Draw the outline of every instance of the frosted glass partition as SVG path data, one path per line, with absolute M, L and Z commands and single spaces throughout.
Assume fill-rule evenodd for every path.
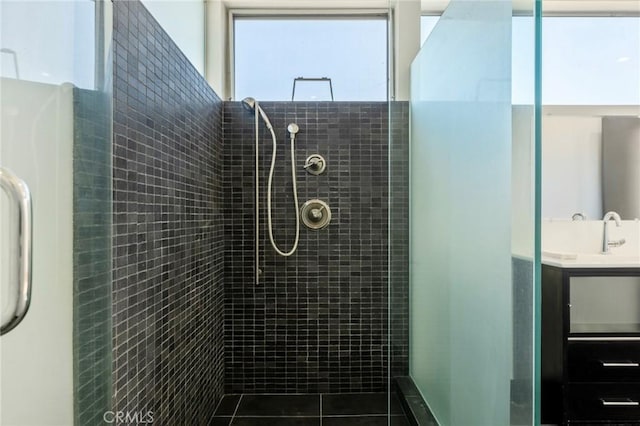
M 511 1 L 467 1 L 453 0 L 424 44 L 411 68 L 410 313 L 410 374 L 440 425 L 488 426 L 533 423 L 533 254 L 534 250 L 533 171 L 533 108 L 529 106 L 512 107 L 512 53 L 511 46 L 513 13 Z M 530 18 L 533 29 L 533 5 Z
M 103 415 L 111 406 L 111 329 L 111 154 L 111 62 L 112 1 L 85 0 L 65 1 L 22 1 L 0 1 L 0 167 L 9 170 L 30 188 L 32 207 L 31 303 L 23 321 L 0 338 L 0 424 L 13 426 L 90 425 L 104 424 Z M 16 258 L 6 247 L 15 250 L 20 223 L 16 219 L 15 202 L 0 189 L 0 317 L 13 317 L 13 310 L 5 311 L 7 305 L 14 307 L 17 299 Z

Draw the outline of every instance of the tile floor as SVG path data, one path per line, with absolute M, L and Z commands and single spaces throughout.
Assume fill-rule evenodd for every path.
M 225 395 L 221 401 L 209 426 L 290 426 L 388 426 L 387 407 L 387 393 L 360 393 L 328 394 L 259 394 Z M 391 407 L 391 426 L 409 426 L 398 400 L 393 396 Z

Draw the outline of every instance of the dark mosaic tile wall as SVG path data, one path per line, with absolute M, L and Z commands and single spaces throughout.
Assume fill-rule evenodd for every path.
M 115 411 L 143 412 L 152 411 L 155 425 L 203 425 L 210 418 L 223 391 L 223 290 L 224 234 L 222 212 L 223 189 L 222 102 L 152 17 L 138 1 L 115 1 L 114 6 L 114 45 L 113 256 L 114 279 L 113 284 L 113 401 Z
M 409 102 L 392 102 L 390 110 L 391 129 L 389 150 L 390 162 L 390 202 L 389 206 L 390 226 L 390 255 L 389 259 L 390 277 L 390 357 L 391 377 L 408 376 L 409 368 L 409 129 L 408 121 L 409 113 Z
M 225 392 L 346 392 L 385 391 L 387 384 L 388 350 L 387 343 L 388 273 L 388 103 L 330 102 L 266 102 L 261 105 L 269 116 L 278 137 L 278 151 L 273 198 L 275 239 L 286 251 L 291 247 L 295 235 L 288 135 L 285 130 L 288 123 L 295 122 L 301 127 L 296 142 L 296 169 L 300 204 L 313 197 L 327 201 L 334 216 L 328 228 L 316 232 L 302 226 L 298 251 L 289 258 L 279 257 L 270 246 L 266 232 L 266 184 L 271 151 L 271 137 L 261 124 L 261 199 L 260 266 L 263 270 L 259 285 L 254 285 L 254 118 L 236 102 L 226 102 L 224 109 L 225 149 L 225 237 L 227 245 L 225 263 Z M 321 176 L 307 175 L 302 166 L 307 155 L 322 154 L 327 159 L 327 171 Z M 408 126 L 407 118 L 393 125 Z
M 73 199 L 74 217 L 73 224 L 74 266 L 73 270 L 74 300 L 74 376 L 75 402 L 74 407 L 75 425 L 96 425 L 101 423 L 103 413 L 110 409 L 111 399 L 111 208 L 111 94 L 75 88 L 73 93 L 74 129 L 73 158 Z

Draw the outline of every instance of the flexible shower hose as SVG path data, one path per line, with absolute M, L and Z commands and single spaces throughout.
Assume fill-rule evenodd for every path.
M 294 145 L 295 137 L 292 133 L 290 139 L 291 163 L 292 178 L 294 201 L 294 208 L 296 215 L 296 232 L 295 241 L 290 251 L 286 252 L 279 249 L 274 240 L 273 234 L 271 196 L 273 176 L 274 172 L 276 157 L 276 137 L 272 127 L 268 126 L 272 136 L 273 145 L 271 162 L 267 188 L 267 204 L 268 232 L 270 241 L 273 248 L 279 255 L 287 257 L 292 255 L 296 251 L 299 242 L 300 222 L 298 203 L 297 186 L 295 167 L 295 149 Z

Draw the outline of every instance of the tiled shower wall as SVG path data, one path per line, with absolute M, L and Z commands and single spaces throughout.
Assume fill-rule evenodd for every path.
M 409 219 L 409 102 L 391 102 L 390 107 L 390 126 L 389 155 L 390 159 L 389 184 L 390 189 L 389 202 L 390 235 L 389 249 L 390 339 L 390 359 L 391 377 L 408 376 L 409 370 Z
M 271 138 L 265 126 L 260 123 L 261 169 L 261 221 L 259 266 L 263 271 L 258 284 L 254 283 L 254 118 L 236 102 L 226 102 L 224 108 L 225 157 L 225 238 L 227 246 L 225 260 L 225 392 L 349 392 L 384 391 L 387 385 L 388 351 L 388 191 L 388 104 L 372 102 L 265 102 L 261 104 L 270 118 L 278 138 L 277 162 L 273 188 L 274 238 L 283 250 L 289 250 L 295 238 L 295 215 L 292 194 L 291 169 L 287 123 L 294 122 L 301 127 L 296 140 L 296 171 L 300 204 L 316 197 L 327 202 L 332 210 L 332 222 L 327 228 L 317 231 L 301 227 L 299 250 L 289 258 L 278 256 L 271 248 L 266 231 L 266 183 L 271 154 Z M 309 175 L 302 167 L 307 156 L 315 153 L 324 155 L 328 170 L 320 176 Z M 400 110 L 392 124 L 399 128 L 408 124 L 406 110 Z M 406 371 L 406 358 L 394 358 L 393 371 Z M 404 135 L 395 131 L 399 139 Z
M 73 270 L 74 300 L 74 386 L 76 390 L 74 409 L 75 425 L 93 425 L 101 423 L 103 413 L 110 409 L 111 375 L 111 248 L 112 244 L 111 235 L 111 98 L 110 93 L 74 88 L 73 199 L 74 218 L 73 223 L 74 266 Z
M 390 242 L 388 237 L 389 201 L 389 112 L 387 103 L 365 102 L 314 103 L 266 102 L 262 104 L 274 124 L 279 143 L 273 191 L 275 240 L 284 250 L 290 249 L 295 234 L 287 123 L 296 122 L 301 129 L 296 142 L 296 167 L 300 204 L 313 197 L 327 201 L 334 215 L 329 227 L 318 232 L 302 227 L 298 252 L 287 259 L 274 254 L 266 233 L 266 186 L 272 141 L 261 123 L 261 182 L 260 281 L 254 284 L 254 119 L 238 102 L 222 102 L 138 1 L 114 2 L 114 49 L 113 240 L 113 402 L 115 411 L 154 412 L 154 421 L 163 424 L 197 424 L 208 419 L 223 392 L 356 392 L 386 390 L 389 365 L 393 375 L 406 374 L 406 259 L 388 261 L 389 249 L 402 251 L 408 237 L 405 216 L 407 197 L 393 192 L 391 202 L 398 204 Z M 399 102 L 392 110 L 392 161 L 406 162 L 408 105 Z M 301 169 L 305 158 L 316 152 L 326 157 L 327 173 L 314 177 Z M 388 269 L 398 276 L 392 295 L 391 338 L 391 359 L 388 344 Z M 405 188 L 402 174 L 391 178 L 394 191 Z
M 145 415 L 152 410 L 154 425 L 207 424 L 223 391 L 223 287 L 224 235 L 222 214 L 223 186 L 222 102 L 142 5 L 136 1 L 115 1 L 114 6 L 114 62 L 113 223 L 113 410 Z

